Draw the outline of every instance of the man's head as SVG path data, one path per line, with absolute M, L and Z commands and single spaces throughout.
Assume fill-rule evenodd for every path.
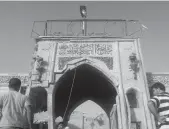
M 63 129 L 64 127 L 64 126 L 63 122 L 60 122 L 57 126 L 57 128 L 55 129 Z
M 64 126 L 63 119 L 61 116 L 58 116 L 55 120 L 56 129 L 63 129 Z
M 162 83 L 158 82 L 156 83 L 151 86 L 151 90 L 153 94 L 154 95 L 158 95 L 163 92 L 165 92 L 165 87 Z
M 21 83 L 20 79 L 16 78 L 11 78 L 9 82 L 9 88 L 15 90 L 15 91 L 19 91 L 21 84 Z

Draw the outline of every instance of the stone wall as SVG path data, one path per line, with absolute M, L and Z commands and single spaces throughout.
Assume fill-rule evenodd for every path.
M 8 84 L 9 80 L 14 77 L 19 78 L 21 81 L 22 85 L 26 85 L 24 86 L 28 85 L 29 78 L 28 74 L 23 73 L 13 74 L 8 74 L 4 73 L 6 74 L 0 74 L 0 86 L 2 86 Z
M 160 82 L 164 84 L 166 87 L 167 89 L 169 86 L 169 73 L 154 73 L 148 72 L 146 73 L 147 77 L 148 85 L 151 86 L 152 84 L 156 82 Z
M 2 90 L 6 90 L 7 89 L 9 80 L 13 77 L 17 77 L 17 78 L 21 79 L 22 85 L 24 87 L 29 85 L 29 75 L 25 73 L 12 74 L 8 74 L 4 73 L 6 74 L 0 74 L 0 93 Z M 169 93 L 169 73 L 158 73 L 148 72 L 146 73 L 147 77 L 147 82 L 149 87 L 154 83 L 156 82 L 160 82 L 164 84 L 166 87 L 166 89 Z
M 6 74 L 0 74 L 0 93 L 2 93 L 8 91 L 8 84 L 10 79 L 14 77 L 18 78 L 21 80 L 21 84 L 22 88 L 21 86 L 21 92 L 24 93 L 25 93 L 26 88 L 29 84 L 29 78 L 28 74 L 23 73 L 13 74 L 8 74 L 4 73 Z
M 169 93 L 169 73 L 154 73 L 148 72 L 146 73 L 147 77 L 147 82 L 149 87 L 150 87 L 156 82 L 160 82 L 165 85 L 167 93 L 168 91 Z M 152 93 L 149 94 L 152 96 Z

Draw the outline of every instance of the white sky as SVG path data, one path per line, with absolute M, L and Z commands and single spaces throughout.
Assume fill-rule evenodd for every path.
M 54 19 L 76 19 L 81 18 L 79 11 L 79 5 L 87 5 L 88 18 L 105 18 L 120 19 L 118 18 L 127 19 L 134 19 L 139 20 L 145 25 L 149 28 L 144 34 L 144 36 L 141 40 L 141 44 L 146 71 L 151 72 L 169 72 L 169 61 L 168 57 L 169 53 L 168 49 L 169 47 L 168 39 L 169 35 L 169 19 L 168 15 L 169 11 L 169 2 L 157 2 L 159 1 L 151 2 L 147 2 L 143 1 L 139 2 L 119 2 L 111 1 L 107 2 L 99 1 L 91 2 L 87 1 L 81 2 L 76 1 L 74 2 L 69 1 L 67 2 L 57 2 L 59 1 L 51 2 L 2 2 L 1 0 L 0 5 L 0 42 L 0 57 L 1 61 L 0 68 L 0 73 L 28 73 L 32 56 L 35 41 L 30 37 L 32 26 L 34 21 Z

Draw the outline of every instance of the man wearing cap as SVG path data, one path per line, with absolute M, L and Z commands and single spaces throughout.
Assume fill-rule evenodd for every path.
M 28 97 L 20 93 L 19 90 L 21 86 L 21 82 L 20 79 L 16 78 L 11 78 L 9 82 L 9 90 L 8 92 L 3 94 L 4 95 L 0 95 L 0 107 L 2 110 L 2 116 L 0 122 L 0 129 L 32 129 L 33 117 L 31 109 L 31 105 Z

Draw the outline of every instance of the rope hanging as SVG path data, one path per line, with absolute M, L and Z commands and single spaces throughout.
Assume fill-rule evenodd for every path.
M 73 87 L 74 87 L 74 83 L 76 75 L 76 67 L 75 70 L 73 78 L 73 82 L 72 83 L 70 92 L 67 105 L 63 116 L 63 121 L 64 119 L 66 114 L 70 101 L 72 93 Z

